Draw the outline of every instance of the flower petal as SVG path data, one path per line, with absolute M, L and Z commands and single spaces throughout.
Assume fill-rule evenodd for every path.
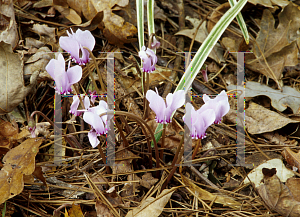
M 82 68 L 80 66 L 76 65 L 76 66 L 71 67 L 67 70 L 66 74 L 67 72 L 68 80 L 69 84 L 74 84 L 78 82 L 79 82 L 82 77 Z
M 97 147 L 100 142 L 97 138 L 97 133 L 93 130 L 92 130 L 88 133 L 88 137 L 91 144 L 93 148 Z
M 87 112 L 84 113 L 83 118 L 85 122 L 89 124 L 94 128 L 97 133 L 101 135 L 106 133 L 104 125 L 102 119 L 96 114 L 92 112 L 87 111 Z
M 157 121 L 159 123 L 165 123 L 165 119 L 164 116 L 166 108 L 165 102 L 164 102 L 163 98 L 156 93 L 152 90 L 148 90 L 146 94 L 146 99 L 150 102 L 149 107 L 155 112 Z
M 207 109 L 199 114 L 198 112 L 198 119 L 195 124 L 194 127 L 195 127 L 196 133 L 195 137 L 200 139 L 205 138 L 206 133 L 205 132 L 209 126 L 213 123 L 216 117 L 215 118 L 215 113 L 213 109 Z
M 77 117 L 78 113 L 77 111 L 80 101 L 78 95 L 73 95 L 73 101 L 70 107 L 70 111 L 69 111 L 70 113 L 76 115 Z
M 90 103 L 89 98 L 88 96 L 85 96 L 83 104 L 84 104 L 86 110 L 87 109 L 90 107 Z
M 95 39 L 91 32 L 87 30 L 83 31 L 81 29 L 77 29 L 76 33 L 74 35 L 75 38 L 79 44 L 88 48 L 92 51 L 94 49 L 95 43 Z
M 61 36 L 59 40 L 60 47 L 70 53 L 71 57 L 78 63 L 80 62 L 79 53 L 79 51 L 80 47 L 78 43 L 73 37 Z
M 174 93 L 175 94 L 169 93 L 166 98 L 167 107 L 165 111 L 166 122 L 171 122 L 170 118 L 171 118 L 172 113 L 177 109 L 179 108 L 184 104 L 185 100 L 185 95 L 184 90 L 180 90 Z

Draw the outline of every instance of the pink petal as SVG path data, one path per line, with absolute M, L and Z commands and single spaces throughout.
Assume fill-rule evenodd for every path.
M 85 122 L 89 124 L 96 130 L 97 134 L 99 134 L 101 135 L 106 133 L 105 130 L 103 122 L 101 118 L 97 115 L 92 112 L 87 111 L 87 112 L 84 113 L 83 118 Z
M 155 49 L 159 48 L 160 44 L 160 42 L 155 38 L 157 37 L 153 36 L 153 42 L 151 44 L 151 49 Z
M 167 106 L 167 107 L 165 111 L 166 121 L 167 122 L 169 123 L 171 121 L 170 118 L 172 114 L 175 110 L 179 108 L 184 104 L 185 100 L 185 95 L 184 90 L 180 90 L 174 93 L 175 94 L 169 93 L 166 98 Z
M 74 84 L 80 81 L 82 77 L 82 68 L 80 66 L 76 65 L 77 66 L 71 67 L 66 71 L 68 77 L 68 81 L 70 84 Z
M 61 36 L 59 40 L 60 47 L 70 53 L 71 57 L 78 63 L 80 62 L 79 51 L 80 47 L 78 43 L 74 38 L 63 36 Z
M 214 122 L 215 118 L 215 114 L 213 109 L 208 109 L 203 112 L 199 114 L 198 115 L 198 119 L 195 124 L 194 126 L 196 131 L 196 133 L 195 137 L 198 138 L 205 138 L 206 133 L 205 132 L 210 125 Z
M 69 111 L 70 113 L 76 115 L 76 117 L 78 113 L 77 111 L 80 101 L 78 96 L 76 95 L 73 96 L 73 101 L 70 107 L 70 111 Z
M 164 113 L 165 113 L 166 108 L 165 103 L 162 97 L 161 97 L 156 93 L 152 90 L 148 90 L 146 94 L 146 99 L 150 102 L 149 107 L 155 112 L 156 116 L 157 122 L 161 123 L 165 123 Z
M 90 107 L 90 103 L 89 98 L 88 96 L 85 96 L 83 104 L 84 104 L 86 110 L 87 109 Z
M 88 137 L 91 144 L 93 148 L 97 147 L 100 142 L 97 138 L 97 133 L 94 131 L 92 130 L 88 133 Z
M 88 48 L 92 51 L 94 49 L 95 43 L 95 39 L 91 32 L 87 30 L 83 31 L 79 29 L 78 28 L 75 34 L 74 33 L 75 38 L 79 44 Z

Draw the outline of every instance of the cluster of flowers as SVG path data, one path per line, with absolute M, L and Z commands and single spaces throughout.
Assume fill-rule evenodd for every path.
M 95 39 L 89 30 L 83 31 L 79 29 L 74 33 L 71 28 L 71 33 L 67 32 L 68 36 L 64 37 L 60 37 L 59 41 L 60 47 L 68 52 L 75 63 L 80 64 L 75 66 L 70 67 L 70 62 L 69 60 L 67 71 L 65 71 L 65 62 L 64 58 L 62 54 L 58 54 L 58 58 L 50 60 L 45 69 L 55 81 L 55 89 L 57 93 L 64 94 L 68 94 L 72 91 L 70 86 L 80 81 L 82 76 L 82 69 L 80 65 L 84 65 L 90 60 L 88 51 L 83 47 L 86 47 L 91 50 L 93 50 L 95 43 Z M 106 114 L 100 117 L 99 115 L 108 111 L 108 105 L 104 100 L 100 100 L 99 104 L 91 108 L 89 96 L 85 96 L 83 103 L 85 108 L 81 110 L 77 110 L 80 102 L 78 95 L 73 95 L 73 102 L 69 112 L 77 116 L 81 115 L 83 112 L 83 120 L 87 123 L 91 125 L 91 129 L 88 135 L 91 145 L 95 148 L 99 143 L 97 136 L 107 133 L 109 129 L 107 122 L 110 118 Z M 95 102 L 95 92 L 90 92 L 91 100 L 94 105 Z
M 61 53 L 57 59 L 51 59 L 45 69 L 55 81 L 55 88 L 57 93 L 64 94 L 69 94 L 71 91 L 71 86 L 79 81 L 82 76 L 82 70 L 79 65 L 84 65 L 89 61 L 89 52 L 84 47 L 93 50 L 95 44 L 95 40 L 91 32 L 78 29 L 75 34 L 72 30 L 70 34 L 67 30 L 68 37 L 60 37 L 59 42 L 60 46 L 65 50 L 70 53 L 72 60 L 79 64 L 70 68 L 70 60 L 67 71 L 65 71 L 65 61 Z M 203 98 L 205 103 L 197 112 L 188 102 L 186 109 L 191 112 L 191 120 L 184 120 L 189 128 L 191 137 L 197 139 L 201 139 L 205 137 L 205 131 L 211 124 L 220 122 L 222 118 L 229 110 L 228 96 L 223 90 L 215 99 L 211 99 L 205 94 Z M 89 96 L 85 96 L 83 100 L 84 108 L 78 110 L 80 100 L 78 95 L 74 95 L 72 104 L 69 111 L 76 116 L 83 114 L 83 120 L 87 123 L 91 125 L 91 129 L 88 134 L 89 140 L 94 149 L 99 143 L 97 136 L 108 133 L 109 127 L 108 122 L 112 116 L 110 115 L 99 115 L 108 112 L 108 105 L 104 100 L 100 100 L 97 106 L 91 107 Z M 163 124 L 170 123 L 172 114 L 175 110 L 181 107 L 185 101 L 185 95 L 183 89 L 173 94 L 169 93 L 166 98 L 166 104 L 163 99 L 159 95 L 156 88 L 156 92 L 148 90 L 146 94 L 146 98 L 150 102 L 149 106 L 156 114 L 156 121 Z M 157 57 L 152 49 L 159 47 L 160 43 L 154 38 L 153 42 L 148 49 L 144 45 L 139 53 L 139 55 L 143 62 L 143 71 L 150 73 L 154 71 L 157 61 Z M 91 102 L 95 104 L 96 92 L 90 92 Z
M 191 120 L 186 120 L 184 115 L 183 119 L 187 125 L 190 131 L 190 136 L 194 139 L 200 139 L 205 138 L 206 134 L 205 132 L 210 125 L 214 123 L 218 125 L 221 121 L 223 116 L 229 112 L 230 108 L 228 101 L 228 97 L 224 89 L 218 96 L 211 100 L 205 93 L 203 99 L 205 103 L 200 109 L 196 111 L 190 103 L 186 103 L 186 111 L 190 111 Z M 150 102 L 149 106 L 156 114 L 156 121 L 163 124 L 170 123 L 172 114 L 175 110 L 179 108 L 184 104 L 185 100 L 185 95 L 183 90 L 179 90 L 173 94 L 169 93 L 166 98 L 166 104 L 162 97 L 158 93 L 156 88 L 156 92 L 148 89 L 146 96 L 147 100 Z

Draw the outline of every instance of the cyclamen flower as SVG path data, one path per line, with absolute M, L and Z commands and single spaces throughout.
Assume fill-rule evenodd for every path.
M 94 104 L 97 97 L 97 93 L 96 90 L 92 91 L 89 90 L 89 93 L 91 97 L 91 100 Z
M 221 121 L 223 116 L 227 114 L 229 112 L 230 108 L 229 102 L 228 101 L 228 97 L 225 91 L 223 90 L 216 98 L 212 99 L 211 99 L 205 94 L 203 95 L 203 99 L 205 103 L 203 106 L 207 107 L 207 109 L 214 109 L 216 116 L 216 118 L 214 122 L 215 124 L 219 124 Z
M 45 68 L 46 70 L 55 81 L 55 85 L 56 92 L 63 94 L 69 94 L 71 91 L 71 85 L 76 83 L 81 80 L 82 74 L 82 68 L 79 66 L 70 67 L 70 61 L 69 63 L 67 71 L 65 71 L 65 62 L 63 57 L 61 53 L 60 55 L 59 53 L 57 61 L 56 59 L 51 59 Z
M 191 119 L 190 121 L 185 118 L 185 116 L 184 115 L 183 119 L 187 125 L 190 131 L 190 136 L 194 139 L 202 139 L 206 137 L 206 133 L 205 132 L 210 125 L 214 123 L 216 116 L 214 110 L 204 106 L 202 106 L 199 110 L 195 111 L 194 107 L 189 103 L 187 103 L 186 106 L 186 111 L 190 111 L 190 115 Z
M 91 125 L 92 128 L 88 134 L 89 140 L 93 148 L 97 147 L 100 142 L 97 138 L 97 136 L 108 133 L 109 128 L 108 121 L 114 116 L 112 115 L 104 115 L 100 117 L 99 115 L 108 111 L 108 106 L 106 102 L 102 100 L 100 100 L 99 105 L 88 109 L 89 110 L 85 112 L 83 116 L 83 120 L 87 123 Z
M 159 48 L 160 44 L 160 42 L 155 38 L 157 37 L 153 36 L 153 42 L 151 44 L 151 49 L 155 49 Z
M 171 121 L 171 116 L 174 111 L 179 108 L 184 104 L 185 100 L 185 94 L 183 90 L 180 90 L 174 93 L 175 94 L 169 93 L 166 98 L 166 104 L 164 100 L 161 96 L 160 97 L 156 88 L 156 92 L 155 93 L 153 90 L 148 90 L 146 94 L 146 99 L 150 102 L 149 106 L 156 114 L 156 121 L 159 123 L 164 123 L 162 124 L 170 123 Z
M 67 32 L 68 36 L 64 36 L 60 37 L 59 41 L 60 47 L 69 52 L 73 60 L 80 65 L 85 65 L 85 63 L 89 62 L 89 52 L 85 49 L 83 48 L 84 46 L 88 48 L 92 51 L 95 45 L 95 39 L 91 33 L 91 32 L 87 30 L 83 31 L 79 29 L 78 28 L 75 34 L 71 28 L 71 33 Z
M 143 70 L 144 72 L 153 73 L 151 72 L 155 71 L 155 65 L 157 62 L 157 57 L 154 52 L 150 49 L 143 46 L 141 51 L 139 53 L 139 57 L 142 59 L 143 63 Z
M 86 110 L 87 111 L 90 106 L 90 103 L 88 95 L 87 97 L 86 95 L 83 101 L 83 105 L 84 103 L 85 110 L 81 110 L 77 110 L 80 103 L 80 99 L 79 99 L 78 95 L 74 95 L 73 97 L 73 101 L 70 107 L 70 111 L 69 111 L 70 113 L 76 115 L 74 116 L 78 116 L 80 115 Z

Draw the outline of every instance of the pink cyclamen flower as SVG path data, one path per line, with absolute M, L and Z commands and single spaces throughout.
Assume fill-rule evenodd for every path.
M 91 129 L 92 128 L 88 134 L 89 140 L 93 148 L 97 147 L 99 143 L 99 141 L 97 138 L 97 136 L 108 133 L 109 128 L 108 121 L 114 116 L 110 115 L 104 115 L 100 117 L 99 115 L 108 111 L 108 106 L 106 102 L 102 100 L 100 100 L 99 105 L 88 109 L 89 110 L 85 112 L 83 116 L 83 120 L 87 123 L 91 125 Z
M 221 121 L 223 116 L 227 114 L 229 112 L 230 108 L 229 102 L 228 101 L 228 97 L 225 91 L 223 90 L 216 98 L 212 99 L 211 99 L 205 94 L 203 95 L 203 99 L 205 103 L 206 104 L 202 105 L 208 108 L 214 109 L 216 116 L 214 123 L 219 124 Z
M 92 91 L 89 90 L 89 93 L 91 97 L 91 100 L 94 104 L 97 97 L 97 93 L 96 90 Z
M 87 97 L 86 95 L 83 101 L 84 107 L 85 107 L 84 109 L 86 110 L 78 110 L 78 107 L 80 103 L 80 99 L 79 99 L 78 95 L 74 95 L 73 97 L 73 101 L 70 107 L 70 111 L 69 112 L 74 115 L 77 116 L 78 116 L 82 114 L 82 112 L 87 111 L 90 106 L 90 103 L 88 95 Z
M 142 59 L 143 63 L 143 70 L 144 72 L 153 73 L 151 72 L 155 71 L 155 65 L 157 62 L 157 57 L 154 52 L 150 49 L 143 46 L 141 51 L 139 53 L 139 57 Z
M 206 107 L 202 106 L 199 110 L 195 111 L 194 107 L 189 103 L 187 103 L 186 106 L 186 111 L 189 111 L 191 119 L 189 121 L 185 118 L 186 114 L 183 118 L 183 119 L 187 125 L 190 131 L 190 136 L 194 139 L 202 139 L 206 137 L 206 133 L 205 132 L 210 125 L 214 123 L 216 117 L 215 115 L 215 111 Z
M 155 93 L 153 90 L 148 90 L 146 94 L 146 99 L 150 102 L 149 106 L 156 114 L 156 121 L 159 123 L 164 123 L 162 124 L 170 123 L 171 121 L 171 116 L 174 111 L 179 108 L 184 104 L 185 100 L 185 94 L 183 90 L 180 90 L 174 93 L 175 94 L 169 93 L 166 98 L 166 104 L 164 100 L 161 96 L 160 97 L 156 88 L 156 92 Z
M 207 67 L 206 65 L 206 69 L 201 69 L 202 74 L 205 82 L 208 82 Z
M 157 37 L 153 36 L 153 42 L 151 44 L 151 49 L 155 49 L 159 48 L 160 44 L 160 42 L 155 38 Z
M 81 80 L 82 74 L 82 68 L 79 66 L 70 67 L 70 61 L 67 71 L 65 71 L 65 62 L 63 57 L 61 53 L 60 55 L 59 53 L 57 61 L 56 59 L 51 59 L 45 68 L 46 70 L 54 80 L 56 87 L 55 85 L 56 92 L 63 94 L 67 94 L 71 92 L 71 85 L 76 83 Z
M 71 33 L 67 32 L 68 36 L 64 36 L 60 37 L 59 41 L 60 47 L 69 52 L 73 60 L 80 65 L 85 65 L 85 63 L 89 62 L 89 52 L 85 49 L 83 48 L 84 46 L 88 48 L 92 51 L 95 45 L 95 39 L 91 32 L 87 30 L 83 31 L 79 29 L 78 28 L 75 34 L 71 28 Z

